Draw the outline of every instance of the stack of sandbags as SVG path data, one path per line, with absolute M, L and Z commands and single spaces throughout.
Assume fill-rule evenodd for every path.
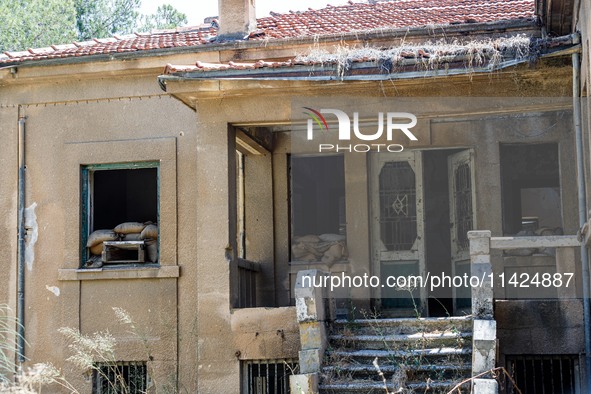
M 118 225 L 112 230 L 97 230 L 90 234 L 87 242 L 87 246 L 92 256 L 99 256 L 102 254 L 104 241 L 144 241 L 146 246 L 147 262 L 157 263 L 159 258 L 158 253 L 158 226 L 150 222 L 145 223 L 135 222 L 126 222 Z M 89 261 L 95 262 L 96 258 L 91 258 Z
M 158 226 L 150 222 L 145 223 L 133 222 L 125 222 L 127 223 L 122 223 L 114 228 L 115 233 L 119 234 L 122 240 L 130 241 L 137 240 L 141 240 L 145 241 L 146 249 L 146 262 L 158 263 Z
M 530 256 L 536 254 L 542 254 L 546 255 L 555 256 L 555 248 L 520 248 L 518 249 L 514 249 L 504 250 L 505 255 L 512 256 Z M 563 235 L 563 229 L 560 227 L 551 228 L 549 227 L 542 227 L 534 231 L 532 230 L 523 230 L 517 233 L 514 237 L 531 236 L 546 236 Z
M 159 259 L 158 241 L 159 230 L 157 224 L 148 224 L 142 231 L 140 234 L 140 239 L 145 241 L 147 256 L 147 260 L 153 263 L 157 263 Z
M 323 234 L 318 236 L 314 235 L 297 236 L 292 239 L 292 257 L 293 261 L 321 262 L 325 264 L 331 265 L 336 262 L 347 258 L 348 254 L 346 247 L 346 236 L 337 234 Z

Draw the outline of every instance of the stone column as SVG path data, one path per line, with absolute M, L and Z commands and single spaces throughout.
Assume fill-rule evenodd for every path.
M 471 288 L 472 302 L 472 312 L 474 319 L 493 320 L 493 285 L 491 277 L 492 269 L 490 251 L 490 245 L 491 231 L 471 231 L 467 233 L 470 241 L 471 275 L 478 278 L 481 282 L 481 286 L 476 286 Z
M 495 368 L 497 343 L 496 332 L 496 324 L 493 311 L 493 281 L 491 277 L 492 270 L 490 252 L 491 231 L 471 231 L 467 234 L 470 241 L 471 275 L 479 278 L 480 286 L 473 286 L 471 290 L 472 298 L 473 330 L 472 376 L 480 375 Z M 485 375 L 472 381 L 472 394 L 498 394 L 498 385 L 495 379 L 489 379 Z
M 328 344 L 326 327 L 327 321 L 331 320 L 332 310 L 326 297 L 326 286 L 318 286 L 328 274 L 317 270 L 303 270 L 298 273 L 295 288 L 296 311 L 300 329 L 301 349 L 299 353 L 299 362 L 300 374 L 290 376 L 290 387 L 292 393 L 307 394 L 318 393 L 318 381 L 324 353 Z

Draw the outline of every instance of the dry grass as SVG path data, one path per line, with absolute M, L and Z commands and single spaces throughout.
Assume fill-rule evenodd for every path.
M 493 71 L 504 61 L 526 59 L 530 57 L 531 39 L 525 35 L 518 35 L 504 38 L 461 41 L 457 40 L 449 41 L 443 39 L 435 42 L 428 42 L 419 44 L 411 43 L 405 43 L 388 49 L 372 47 L 353 47 L 339 46 L 332 52 L 316 48 L 311 50 L 308 54 L 296 56 L 295 62 L 305 64 L 327 64 L 336 65 L 338 75 L 342 77 L 351 67 L 353 62 L 372 62 L 384 67 L 385 71 L 393 73 L 400 67 L 413 63 L 417 71 L 423 70 L 427 71 L 445 68 L 452 62 L 463 61 L 465 69 L 469 72 L 477 68 L 487 68 Z

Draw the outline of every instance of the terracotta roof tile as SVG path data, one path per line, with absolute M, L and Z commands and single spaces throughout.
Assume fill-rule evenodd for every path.
M 292 12 L 284 14 L 274 13 L 270 16 L 258 19 L 258 29 L 249 35 L 249 40 L 280 39 L 390 29 L 472 23 L 535 18 L 535 0 L 397 0 L 368 3 L 351 3 L 341 6 L 328 6 L 322 9 Z M 217 33 L 217 29 L 208 25 L 202 25 L 195 27 L 183 27 L 171 30 L 162 30 L 149 33 L 137 33 L 60 45 L 26 51 L 6 52 L 0 58 L 0 64 L 17 63 L 29 61 L 97 55 L 203 45 L 209 43 Z

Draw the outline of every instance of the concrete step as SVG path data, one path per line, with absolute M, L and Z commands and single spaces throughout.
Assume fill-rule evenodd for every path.
M 386 390 L 383 382 L 354 381 L 322 384 L 318 387 L 321 393 L 331 394 L 350 393 L 377 394 L 379 393 L 383 394 Z M 389 393 L 408 392 L 427 393 L 432 394 L 447 393 L 459 383 L 455 381 L 441 381 L 439 382 L 422 382 L 408 383 L 401 385 L 396 385 L 391 382 L 385 383 Z M 470 388 L 469 382 L 462 386 L 462 393 Z
M 463 348 L 443 347 L 441 348 L 411 349 L 405 350 L 381 350 L 373 349 L 351 350 L 333 350 L 327 352 L 328 361 L 339 360 L 354 360 L 359 361 L 364 360 L 369 361 L 361 364 L 371 364 L 375 358 L 384 362 L 389 361 L 393 362 L 402 359 L 410 359 L 423 358 L 431 360 L 443 360 L 452 358 L 461 359 L 471 356 L 472 352 L 471 348 Z
M 409 381 L 418 382 L 449 380 L 457 381 L 470 376 L 471 372 L 471 364 L 467 362 L 452 364 L 429 364 L 417 365 L 409 364 L 404 367 L 404 375 Z M 335 382 L 351 380 L 378 381 L 382 380 L 376 368 L 373 364 L 348 364 L 350 365 L 329 366 L 322 368 L 322 374 L 324 381 Z M 380 370 L 389 382 L 396 373 L 402 373 L 400 364 L 387 364 L 378 362 Z
M 333 334 L 354 335 L 405 335 L 419 333 L 461 332 L 470 332 L 472 329 L 472 316 L 464 317 L 428 318 L 399 318 L 377 319 L 360 319 L 350 320 L 340 319 L 335 321 L 332 326 L 333 330 Z
M 471 344 L 472 332 L 444 331 L 446 332 L 420 332 L 409 334 L 363 335 L 333 334 L 328 337 L 333 348 L 374 349 L 401 349 L 411 347 L 427 347 L 431 348 L 436 347 L 460 347 Z
M 388 392 L 448 393 L 457 384 L 471 375 L 472 318 L 468 317 L 373 319 L 338 320 L 332 325 L 329 337 L 329 348 L 324 359 L 324 366 L 322 370 L 320 393 L 385 393 L 383 378 L 386 378 Z M 384 377 L 379 375 L 373 363 L 375 359 Z M 398 387 L 395 387 L 395 378 L 399 380 Z
M 448 370 L 452 370 L 458 373 L 465 373 L 470 374 L 471 370 L 471 363 L 467 362 L 452 364 L 447 363 L 443 364 L 405 365 L 406 370 L 410 373 L 439 372 Z M 372 375 L 377 373 L 376 367 L 372 364 L 350 364 L 352 365 L 340 366 L 327 366 L 322 368 L 322 372 L 328 375 L 343 372 L 365 374 Z M 380 371 L 387 375 L 388 374 L 392 374 L 400 369 L 400 364 L 379 364 L 379 359 L 378 362 Z

